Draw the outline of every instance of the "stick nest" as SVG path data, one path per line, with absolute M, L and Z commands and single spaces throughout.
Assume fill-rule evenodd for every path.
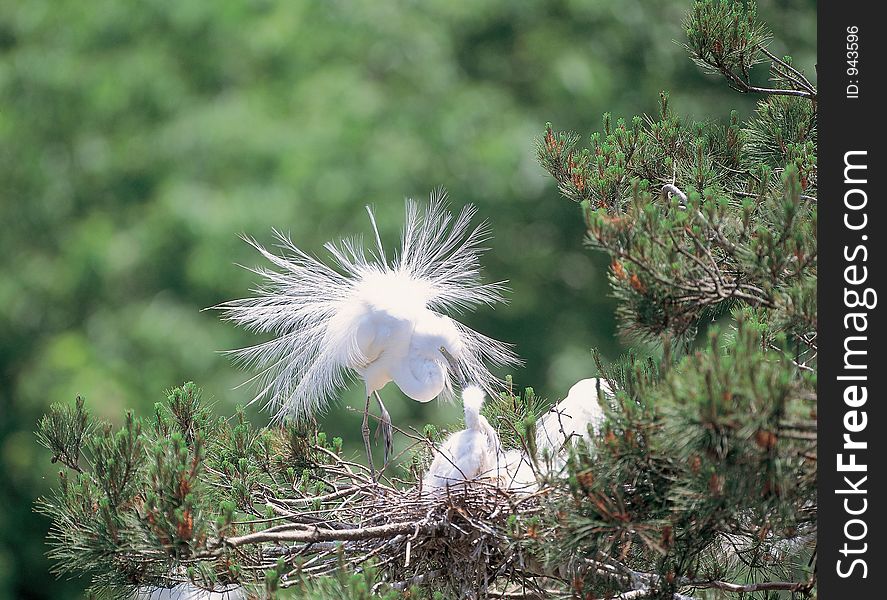
M 546 487 L 531 494 L 511 492 L 489 480 L 455 482 L 447 489 L 423 490 L 421 484 L 386 478 L 374 483 L 367 468 L 328 451 L 329 462 L 324 467 L 325 494 L 295 493 L 286 498 L 264 487 L 257 498 L 276 514 L 274 518 L 252 523 L 253 532 L 221 538 L 216 553 L 234 553 L 238 562 L 260 572 L 286 564 L 278 582 L 281 588 L 300 584 L 304 579 L 334 574 L 342 568 L 357 570 L 372 564 L 380 576 L 375 588 L 386 586 L 404 591 L 415 585 L 451 592 L 457 597 L 507 596 L 513 593 L 544 596 L 546 579 L 557 579 L 544 573 L 522 540 L 532 536 L 533 522 L 540 518 L 555 489 Z

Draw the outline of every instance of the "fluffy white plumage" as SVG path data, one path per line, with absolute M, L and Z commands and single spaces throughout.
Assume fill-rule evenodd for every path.
M 536 443 L 539 468 L 548 471 L 556 471 L 562 469 L 566 463 L 566 446 L 579 437 L 591 442 L 591 434 L 599 435 L 605 418 L 600 402 L 599 392 L 606 398 L 611 398 L 613 393 L 606 380 L 597 378 L 582 379 L 571 387 L 565 399 L 555 405 L 536 423 Z M 502 481 L 503 486 L 516 491 L 533 492 L 536 488 L 536 470 L 531 464 L 530 458 L 522 451 L 514 449 L 504 452 Z M 540 459 L 547 454 L 548 458 L 547 462 Z
M 467 386 L 462 393 L 465 415 L 465 429 L 454 433 L 442 444 L 423 480 L 423 488 L 440 489 L 459 481 L 486 478 L 494 480 L 503 488 L 514 491 L 530 493 L 537 489 L 537 468 L 533 466 L 529 457 L 520 449 L 502 450 L 497 432 L 479 412 L 484 399 L 484 392 L 476 386 Z M 571 387 L 566 398 L 554 406 L 538 421 L 536 429 L 537 467 L 547 472 L 558 471 L 566 464 L 567 445 L 580 438 L 592 442 L 592 437 L 600 434 L 605 417 L 599 397 L 610 398 L 614 395 L 606 380 L 597 378 L 582 379 Z M 547 461 L 542 460 L 543 455 L 549 456 Z
M 554 456 L 558 456 L 567 442 L 576 438 L 589 439 L 589 426 L 596 436 L 598 435 L 605 418 L 604 413 L 599 401 L 599 389 L 604 398 L 612 397 L 613 393 L 606 380 L 598 378 L 587 378 L 579 381 L 570 388 L 566 398 L 550 409 L 538 422 L 536 433 L 536 443 L 538 451 L 546 449 Z
M 461 481 L 469 481 L 483 478 L 498 479 L 503 456 L 498 436 L 485 417 L 479 414 L 484 400 L 484 392 L 479 386 L 469 385 L 462 391 L 464 410 L 465 428 L 450 435 L 438 450 L 423 480 L 423 488 L 433 490 L 441 489 Z
M 255 399 L 264 398 L 278 416 L 306 417 L 322 410 L 351 376 L 364 380 L 368 397 L 393 380 L 407 396 L 424 403 L 443 393 L 451 395 L 451 371 L 440 347 L 455 358 L 465 377 L 492 391 L 497 381 L 485 365 L 513 365 L 519 362 L 506 344 L 493 340 L 448 317 L 445 313 L 503 301 L 501 284 L 481 281 L 479 257 L 489 233 L 485 223 L 473 228 L 470 223 L 477 210 L 468 205 L 455 217 L 446 207 L 446 192 L 438 189 L 424 208 L 408 199 L 401 248 L 390 262 L 386 257 L 372 211 L 368 208 L 376 245 L 368 254 L 357 237 L 325 245 L 333 260 L 330 266 L 299 249 L 288 237 L 276 231 L 281 254 L 271 252 L 252 239 L 246 238 L 274 267 L 252 269 L 265 280 L 254 297 L 220 304 L 226 318 L 252 331 L 275 334 L 270 341 L 232 352 L 246 367 L 259 369 L 260 391 Z

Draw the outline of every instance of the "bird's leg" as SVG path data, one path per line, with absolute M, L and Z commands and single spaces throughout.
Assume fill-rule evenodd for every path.
M 365 407 L 361 431 L 364 439 L 367 456 L 368 464 L 372 479 L 374 483 L 377 481 L 372 456 L 372 449 L 370 441 L 370 430 L 368 420 L 369 419 L 370 395 L 368 395 L 366 399 Z
M 376 390 L 374 394 L 378 403 L 381 412 L 380 421 L 376 433 L 376 437 L 381 432 L 383 436 L 384 448 L 384 459 L 383 468 L 388 465 L 389 460 L 393 444 L 393 426 L 391 420 L 390 415 L 385 407 L 379 394 Z

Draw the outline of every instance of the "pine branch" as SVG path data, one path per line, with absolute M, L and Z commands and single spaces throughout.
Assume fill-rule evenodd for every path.
M 69 405 L 53 404 L 47 414 L 42 417 L 38 423 L 37 441 L 52 452 L 51 463 L 60 462 L 68 468 L 79 473 L 83 472 L 80 463 L 84 442 L 88 437 L 94 426 L 87 412 L 84 408 L 84 399 L 77 395 L 73 409 Z
M 207 590 L 230 584 L 251 586 L 271 597 L 290 587 L 311 598 L 340 598 L 357 589 L 362 596 L 428 595 L 433 590 L 452 597 L 569 597 L 690 599 L 692 593 L 745 594 L 783 592 L 806 598 L 815 595 L 816 456 L 816 89 L 800 70 L 768 50 L 769 34 L 753 3 L 704 0 L 694 4 L 686 22 L 690 55 L 706 71 L 721 74 L 737 90 L 763 94 L 754 115 L 743 123 L 734 111 L 724 122 L 694 122 L 676 115 L 663 91 L 655 114 L 618 120 L 605 113 L 600 130 L 587 139 L 546 126 L 537 146 L 538 157 L 564 197 L 580 205 L 589 247 L 610 255 L 609 279 L 622 331 L 652 341 L 649 357 L 635 352 L 609 365 L 595 352 L 592 362 L 615 395 L 600 402 L 606 418 L 598 433 L 568 449 L 564 468 L 548 470 L 536 444 L 535 428 L 544 407 L 531 387 L 517 395 L 509 378 L 506 392 L 487 403 L 483 413 L 498 430 L 503 446 L 524 451 L 537 478 L 535 493 L 520 493 L 484 480 L 464 482 L 432 495 L 420 483 L 440 434 L 435 427 L 395 431 L 407 441 L 402 470 L 385 469 L 375 482 L 366 467 L 342 455 L 342 439 L 330 439 L 313 424 L 285 423 L 256 428 L 240 409 L 231 419 L 214 419 L 192 383 L 168 392 L 149 420 L 127 416 L 121 428 L 93 423 L 79 398 L 73 406 L 54 406 L 38 425 L 38 439 L 63 466 L 58 487 L 36 507 L 51 518 L 50 553 L 59 573 L 90 576 L 96 589 L 128 592 L 137 587 L 189 582 Z M 772 87 L 755 85 L 755 66 L 769 62 Z
M 318 527 L 310 527 L 300 524 L 288 525 L 285 531 L 266 531 L 225 539 L 226 543 L 235 548 L 247 544 L 256 544 L 266 542 L 294 542 L 307 543 L 331 541 L 355 541 L 379 538 L 388 538 L 402 534 L 411 533 L 428 533 L 428 524 L 421 521 L 412 521 L 372 527 L 345 529 L 326 529 Z

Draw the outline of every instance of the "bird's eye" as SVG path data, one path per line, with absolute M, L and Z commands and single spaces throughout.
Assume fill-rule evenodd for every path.
M 440 346 L 438 350 L 447 362 L 451 370 L 454 370 L 456 366 L 455 360 L 449 352 L 448 352 L 444 346 Z
M 448 365 L 448 370 L 460 380 L 464 380 L 464 373 L 458 362 L 444 346 L 440 346 L 439 351 L 446 361 Z

